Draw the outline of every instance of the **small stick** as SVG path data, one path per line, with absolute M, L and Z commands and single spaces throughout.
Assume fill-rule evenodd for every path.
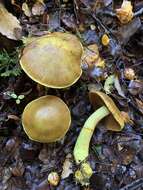
M 127 185 L 120 189 L 118 190 L 137 190 L 142 187 L 143 187 L 143 178 L 139 178 L 141 179 L 138 179 Z

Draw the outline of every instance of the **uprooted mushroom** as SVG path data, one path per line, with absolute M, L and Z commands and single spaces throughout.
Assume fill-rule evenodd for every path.
M 121 113 L 112 100 L 109 96 L 103 93 L 98 91 L 92 90 L 89 94 L 89 98 L 91 103 L 94 107 L 96 111 L 92 114 L 90 116 L 86 121 L 79 135 L 74 148 L 74 157 L 77 164 L 80 164 L 80 169 L 76 171 L 75 176 L 78 182 L 82 184 L 83 185 L 87 185 L 92 174 L 92 170 L 90 166 L 86 161 L 87 158 L 89 153 L 89 145 L 95 128 L 100 121 L 105 118 L 105 126 L 106 126 L 108 130 L 116 131 L 120 131 L 123 129 L 124 125 L 124 119 Z

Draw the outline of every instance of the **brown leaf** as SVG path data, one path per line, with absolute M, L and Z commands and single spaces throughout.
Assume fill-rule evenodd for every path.
M 133 95 L 137 95 L 141 93 L 143 89 L 143 82 L 139 80 L 131 80 L 128 86 L 128 88 L 129 92 Z
M 143 115 L 143 102 L 140 100 L 136 98 L 135 98 L 138 108 Z
M 21 34 L 22 29 L 19 22 L 16 17 L 12 15 L 12 14 L 8 12 L 2 4 L 0 4 L 0 33 L 1 33 L 6 36 L 7 36 L 7 38 L 15 40 L 19 40 L 21 37 L 22 36 L 18 34 L 17 36 L 17 31 Z

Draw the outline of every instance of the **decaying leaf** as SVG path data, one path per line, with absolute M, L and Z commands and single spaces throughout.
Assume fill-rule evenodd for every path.
M 110 41 L 110 40 L 107 34 L 104 34 L 101 39 L 101 41 L 104 46 L 108 46 Z
M 103 68 L 105 67 L 105 63 L 103 59 L 100 57 L 98 47 L 96 44 L 91 44 L 93 45 L 89 45 L 85 50 L 82 57 L 82 64 L 84 65 L 88 65 L 86 66 L 90 69 L 94 68 L 94 66 L 98 67 Z
M 130 21 L 130 22 L 125 25 L 121 25 L 118 29 L 117 35 L 116 35 L 121 44 L 127 44 L 127 43 L 134 34 L 138 31 L 141 26 L 141 19 L 139 17 L 135 17 L 135 18 Z
M 115 76 L 114 74 L 109 76 L 108 77 L 105 81 L 104 85 L 104 89 L 106 93 L 106 94 L 110 94 L 113 88 Z
M 125 79 L 129 80 L 133 80 L 135 77 L 135 71 L 131 68 L 125 68 L 124 73 L 124 75 Z
M 137 106 L 141 113 L 143 114 L 143 102 L 140 100 L 136 98 L 135 101 L 136 99 Z
M 35 4 L 33 5 L 32 10 L 32 14 L 34 15 L 38 15 L 39 16 L 43 14 L 45 9 L 45 5 L 43 1 L 41 0 L 37 0 Z
M 121 6 L 121 7 L 122 8 L 116 9 L 116 15 L 119 20 L 122 24 L 125 24 L 132 20 L 133 16 L 133 8 L 131 2 L 132 1 L 124 0 L 123 1 L 123 2 Z
M 63 165 L 63 169 L 62 173 L 61 178 L 64 179 L 68 177 L 69 177 L 69 175 L 73 173 L 72 167 L 72 163 L 71 159 L 72 155 L 70 154 L 69 153 L 66 157 L 66 158 Z
M 20 36 L 22 29 L 19 22 L 16 17 L 12 15 L 12 14 L 8 12 L 6 8 L 1 4 L 0 5 L 0 33 L 4 35 L 5 36 L 7 36 L 7 38 L 15 40 L 19 40 L 21 38 L 21 34 Z M 19 33 L 18 35 L 16 34 Z
M 98 46 L 95 44 L 91 44 L 93 45 L 89 45 L 84 51 L 82 58 L 82 64 L 84 65 L 88 65 L 89 68 L 93 68 L 95 63 L 97 60 L 99 56 Z
M 118 92 L 118 94 L 124 98 L 126 98 L 126 97 L 121 87 L 118 76 L 115 76 L 114 83 L 114 85 L 116 89 Z
M 31 12 L 31 11 L 28 6 L 26 2 L 22 4 L 22 9 L 24 13 L 27 17 L 30 17 L 32 13 Z
M 134 95 L 140 94 L 143 90 L 143 81 L 137 80 L 131 80 L 128 86 L 128 89 L 131 94 Z
M 122 117 L 123 115 L 124 122 L 129 124 L 133 125 L 134 123 L 130 118 L 129 114 L 127 112 L 121 111 Z

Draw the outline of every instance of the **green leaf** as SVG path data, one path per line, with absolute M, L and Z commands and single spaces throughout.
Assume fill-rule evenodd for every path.
M 17 95 L 15 93 L 11 93 L 10 96 L 15 99 L 17 99 Z
M 115 77 L 115 75 L 112 75 L 108 76 L 108 77 L 105 82 L 104 85 L 104 89 L 106 93 L 106 94 L 110 94 L 113 88 Z
M 16 101 L 16 104 L 20 104 L 20 100 L 18 98 Z
M 18 98 L 19 99 L 21 100 L 24 99 L 25 96 L 23 95 L 19 95 Z

